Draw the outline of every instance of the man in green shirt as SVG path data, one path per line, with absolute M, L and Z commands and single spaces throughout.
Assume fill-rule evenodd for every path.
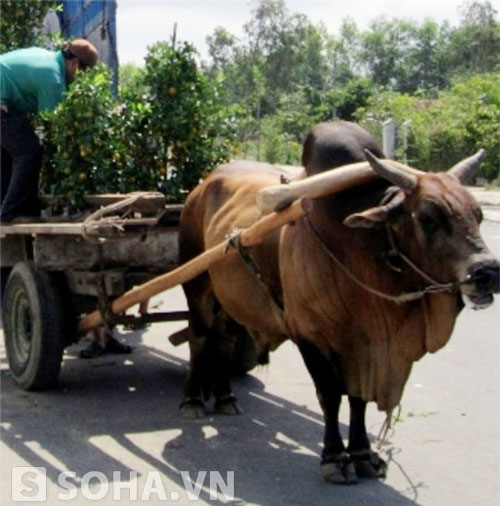
M 72 82 L 78 70 L 94 66 L 97 62 L 98 56 L 96 48 L 89 42 L 83 39 L 76 39 L 59 51 L 51 51 L 40 48 L 29 48 L 16 50 L 0 55 L 0 104 L 1 126 L 1 200 L 0 223 L 8 223 L 18 217 L 38 218 L 40 214 L 40 203 L 38 197 L 38 182 L 42 159 L 42 149 L 38 138 L 26 114 L 53 110 L 61 100 L 68 84 Z

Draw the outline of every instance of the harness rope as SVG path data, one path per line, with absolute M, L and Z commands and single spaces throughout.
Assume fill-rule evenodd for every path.
M 244 264 L 256 278 L 264 290 L 270 297 L 275 306 L 282 312 L 284 311 L 284 306 L 280 298 L 272 286 L 265 280 L 257 263 L 251 254 L 249 248 L 243 246 L 240 241 L 240 230 L 236 230 L 227 237 L 229 240 L 229 244 L 234 247 L 240 256 L 244 263 Z
M 85 240 L 99 244 L 105 242 L 106 239 L 95 235 L 97 230 L 104 225 L 114 228 L 120 232 L 124 232 L 125 219 L 130 212 L 131 206 L 144 197 L 157 195 L 157 192 L 133 192 L 124 199 L 100 208 L 89 215 L 82 223 L 82 234 Z M 159 216 L 148 220 L 152 226 L 158 222 Z M 126 210 L 122 216 L 115 215 L 124 209 Z M 106 216 L 114 213 L 114 216 Z
M 356 284 L 366 291 L 383 299 L 399 304 L 417 300 L 429 293 L 452 292 L 456 290 L 463 284 L 470 282 L 468 279 L 462 281 L 451 283 L 440 283 L 431 278 L 396 247 L 392 233 L 388 227 L 389 240 L 391 245 L 391 249 L 390 254 L 399 256 L 405 263 L 430 284 L 430 285 L 421 290 L 394 295 L 382 292 L 364 283 L 341 262 L 326 243 L 317 230 L 310 221 L 307 215 L 304 218 L 307 225 L 321 246 L 324 251 L 335 264 L 347 276 Z

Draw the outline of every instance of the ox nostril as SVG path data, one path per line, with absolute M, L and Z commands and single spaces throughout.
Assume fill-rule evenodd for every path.
M 469 271 L 469 276 L 470 282 L 475 284 L 477 290 L 481 293 L 485 294 L 498 293 L 500 290 L 500 265 L 496 264 L 484 264 L 476 267 L 472 267 Z

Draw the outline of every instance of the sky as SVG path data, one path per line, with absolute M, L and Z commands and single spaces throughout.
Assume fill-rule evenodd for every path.
M 142 66 L 147 51 L 147 47 L 160 40 L 170 40 L 176 22 L 177 24 L 177 40 L 190 41 L 198 50 L 202 58 L 207 59 L 206 37 L 211 34 L 217 26 L 223 26 L 231 33 L 239 37 L 243 35 L 243 25 L 251 19 L 251 13 L 256 5 L 256 0 L 118 0 L 117 17 L 117 28 L 118 50 L 120 64 L 131 62 Z M 350 16 L 361 30 L 366 28 L 369 22 L 381 14 L 389 18 L 410 18 L 421 21 L 429 17 L 439 22 L 447 21 L 452 25 L 457 25 L 459 21 L 458 5 L 464 4 L 462 0 L 284 0 L 290 13 L 303 13 L 314 23 L 323 22 L 329 33 L 336 34 L 343 19 Z M 492 5 L 500 11 L 500 0 L 492 0 Z

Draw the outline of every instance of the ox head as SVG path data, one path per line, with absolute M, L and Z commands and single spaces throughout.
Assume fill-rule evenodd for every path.
M 482 219 L 481 209 L 473 197 L 463 186 L 477 170 L 484 154 L 483 150 L 462 161 L 445 173 L 425 173 L 402 165 L 379 160 L 371 152 L 366 151 L 367 158 L 374 171 L 394 185 L 387 195 L 386 201 L 376 207 L 348 216 L 343 223 L 351 228 L 391 227 L 401 250 L 432 277 L 443 283 L 460 282 L 461 293 L 466 296 L 478 307 L 485 307 L 493 301 L 493 293 L 499 293 L 500 265 L 486 246 L 479 232 L 479 226 Z

